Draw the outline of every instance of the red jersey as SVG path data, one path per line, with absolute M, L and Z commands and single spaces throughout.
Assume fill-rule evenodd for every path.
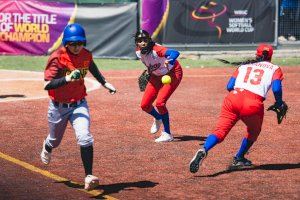
M 72 82 L 68 82 L 67 84 L 55 89 L 48 90 L 49 97 L 53 100 L 63 103 L 67 103 L 74 102 L 80 100 L 86 96 L 86 88 L 84 84 L 84 79 L 89 69 L 90 64 L 93 60 L 91 52 L 84 48 L 81 51 L 78 55 L 74 55 L 67 51 L 65 47 L 62 47 L 52 53 L 48 60 L 46 68 L 44 72 L 44 81 L 51 81 L 52 79 L 61 78 L 65 76 L 75 69 L 79 69 L 81 74 L 80 80 Z

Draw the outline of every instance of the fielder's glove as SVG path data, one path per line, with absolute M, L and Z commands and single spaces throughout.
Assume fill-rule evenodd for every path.
M 277 121 L 279 125 L 282 121 L 285 116 L 286 119 L 286 114 L 288 110 L 288 105 L 283 101 L 281 105 L 277 103 L 276 102 L 267 109 L 267 111 L 271 111 L 270 110 L 275 112 L 277 116 Z
M 138 81 L 138 85 L 141 92 L 145 91 L 145 89 L 149 81 L 150 76 L 147 70 L 144 70 L 140 76 L 139 75 Z
M 79 70 L 77 69 L 75 70 L 73 70 L 70 74 L 66 75 L 66 81 L 69 82 L 74 81 L 80 79 L 80 77 L 81 75 Z
M 111 94 L 115 94 L 116 92 L 116 91 L 115 87 L 111 84 L 107 82 L 103 85 L 105 89 L 106 87 L 107 91 L 108 89 Z

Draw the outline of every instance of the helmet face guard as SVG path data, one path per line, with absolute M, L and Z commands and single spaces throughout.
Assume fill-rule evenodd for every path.
M 148 54 L 152 51 L 153 47 L 155 44 L 152 40 L 149 33 L 147 31 L 143 30 L 140 30 L 136 32 L 135 37 L 135 42 L 136 44 L 142 41 L 144 41 L 148 44 L 147 45 L 146 47 L 142 47 L 141 50 L 141 54 Z
M 74 23 L 75 24 L 70 24 L 66 26 L 63 33 L 63 37 L 62 42 L 65 47 L 69 42 L 83 42 L 85 46 L 86 44 L 86 39 L 85 32 L 83 28 L 80 24 Z

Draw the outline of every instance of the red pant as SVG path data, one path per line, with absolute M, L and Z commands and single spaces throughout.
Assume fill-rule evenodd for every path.
M 219 142 L 223 141 L 229 132 L 239 119 L 243 121 L 247 127 L 247 131 L 246 138 L 254 142 L 257 138 L 261 131 L 263 121 L 264 113 L 264 103 L 263 105 L 264 98 L 249 91 L 241 89 L 236 89 L 231 91 L 224 100 L 222 107 L 221 112 L 215 131 L 213 133 L 219 138 Z
M 168 74 L 171 78 L 171 83 L 169 84 L 162 84 L 161 80 L 162 76 L 158 76 L 152 75 L 151 74 L 149 82 L 146 87 L 141 103 L 141 107 L 144 111 L 149 113 L 153 108 L 153 103 L 156 98 L 156 105 L 157 109 L 160 114 L 164 114 L 168 112 L 167 108 L 166 107 L 166 103 L 169 98 L 178 86 L 180 84 L 182 77 L 183 74 L 182 69 L 179 63 L 177 63 L 174 67 Z

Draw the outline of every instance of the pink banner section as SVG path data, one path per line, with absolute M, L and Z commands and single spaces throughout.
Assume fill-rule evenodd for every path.
M 70 20 L 75 8 L 75 4 L 71 3 L 48 2 L 44 1 L 36 1 L 24 0 L 20 1 L 0 0 L 0 54 L 15 55 L 42 55 L 47 54 L 48 51 L 58 39 L 62 33 L 64 28 Z

